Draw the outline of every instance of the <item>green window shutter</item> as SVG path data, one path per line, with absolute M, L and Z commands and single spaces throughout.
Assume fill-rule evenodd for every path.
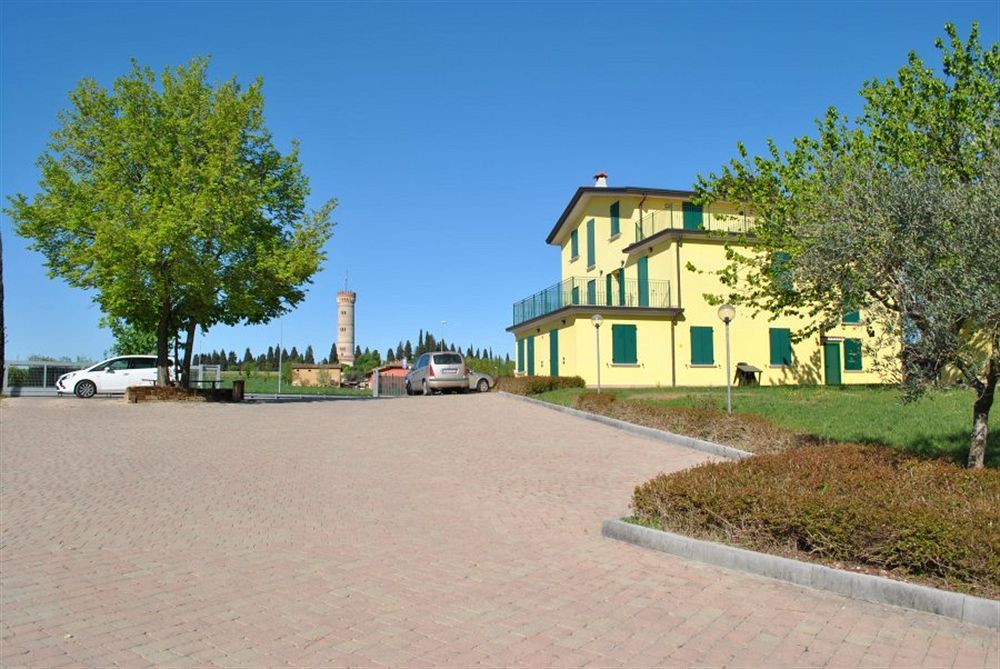
M 642 257 L 637 261 L 638 273 L 638 306 L 643 307 L 649 307 L 649 293 L 648 270 L 648 258 Z
M 714 352 L 713 327 L 695 326 L 691 326 L 691 364 L 696 365 L 714 365 Z
M 611 273 L 606 274 L 605 301 L 607 306 L 612 306 L 613 302 L 613 278 Z
M 556 329 L 551 330 L 549 335 L 550 347 L 550 376 L 555 377 L 559 375 L 559 352 L 558 339 L 559 331 Z
M 579 286 L 573 286 L 571 293 L 571 304 L 575 305 L 579 304 Z
M 615 202 L 610 205 L 610 216 L 611 222 L 610 233 L 612 237 L 616 235 L 620 234 L 620 206 L 619 202 Z
M 527 338 L 527 374 L 533 376 L 535 372 L 534 337 L 532 336 Z
M 849 312 L 845 313 L 843 317 L 842 322 L 846 324 L 860 324 L 860 311 L 856 310 Z
M 571 258 L 577 258 L 579 255 L 579 249 L 578 230 L 573 230 L 571 233 Z
M 596 258 L 595 237 L 595 219 L 590 219 L 587 223 L 587 266 L 590 267 L 596 265 L 595 256 Z
M 618 273 L 618 290 L 619 306 L 625 306 L 626 300 L 625 273 L 625 269 L 623 266 Z
M 525 363 L 524 358 L 525 354 L 524 339 L 517 340 L 517 367 L 519 372 L 524 372 L 525 368 Z
M 791 262 L 791 257 L 787 252 L 779 251 L 772 256 L 769 271 L 773 282 L 780 291 L 789 292 L 793 290 L 793 278 L 790 264 Z
M 683 229 L 688 230 L 698 230 L 702 229 L 703 221 L 703 212 L 702 207 L 685 201 L 682 205 L 683 217 Z
M 618 364 L 635 364 L 637 361 L 636 325 L 612 325 L 613 353 L 613 363 Z
M 596 288 L 596 279 L 590 279 L 587 284 L 587 300 L 586 305 L 593 306 L 597 305 Z
M 855 371 L 859 371 L 863 370 L 862 363 L 861 339 L 844 339 L 844 358 L 845 370 Z
M 792 352 L 790 334 L 790 330 L 786 328 L 773 328 L 769 330 L 770 344 L 770 364 L 788 366 L 792 365 Z

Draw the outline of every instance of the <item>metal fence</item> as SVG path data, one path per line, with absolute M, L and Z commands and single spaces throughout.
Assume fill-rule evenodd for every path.
M 32 360 L 22 361 L 5 361 L 4 366 L 2 385 L 3 394 L 9 396 L 35 396 L 54 395 L 58 392 L 55 384 L 59 377 L 64 374 L 88 367 L 94 363 L 76 363 L 60 361 L 48 361 Z
M 405 380 L 403 376 L 395 375 L 385 375 L 376 370 L 372 376 L 372 397 L 397 397 L 405 395 Z
M 670 281 L 653 280 L 641 282 L 635 279 L 622 280 L 612 275 L 610 292 L 608 288 L 607 274 L 604 278 L 571 277 L 549 287 L 513 305 L 513 324 L 516 325 L 570 306 L 589 306 L 596 307 L 611 306 L 641 308 L 667 308 L 672 306 Z

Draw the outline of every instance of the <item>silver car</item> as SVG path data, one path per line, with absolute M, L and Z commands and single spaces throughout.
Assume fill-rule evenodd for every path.
M 490 375 L 470 370 L 469 373 L 469 389 L 478 391 L 479 392 L 487 392 L 493 385 L 493 379 Z
M 418 391 L 427 396 L 437 392 L 449 391 L 466 392 L 469 387 L 469 380 L 468 371 L 462 355 L 456 352 L 434 352 L 422 354 L 406 375 L 404 381 L 407 394 L 412 395 Z

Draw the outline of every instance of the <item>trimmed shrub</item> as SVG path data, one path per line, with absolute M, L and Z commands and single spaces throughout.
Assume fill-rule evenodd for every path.
M 580 376 L 568 377 L 534 376 L 523 376 L 519 377 L 505 376 L 496 379 L 495 387 L 498 390 L 521 395 L 532 395 L 563 388 L 583 388 L 586 384 Z
M 747 548 L 908 579 L 995 599 L 1000 593 L 1000 472 L 993 470 L 969 470 L 938 460 L 927 460 L 879 446 L 838 444 L 802 447 L 779 454 L 761 455 L 738 462 L 712 463 L 670 475 L 660 475 L 635 489 L 632 505 L 636 522 Z

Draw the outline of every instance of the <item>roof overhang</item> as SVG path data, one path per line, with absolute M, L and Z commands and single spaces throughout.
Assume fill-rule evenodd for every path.
M 571 305 L 524 322 L 509 327 L 505 330 L 516 335 L 528 330 L 541 329 L 542 325 L 550 322 L 584 317 L 588 318 L 595 314 L 600 314 L 606 318 L 648 318 L 674 320 L 683 315 L 683 309 L 675 307 L 660 308 L 607 306 Z
M 683 190 L 631 187 L 623 187 L 619 188 L 591 186 L 591 187 L 579 187 L 546 239 L 547 244 L 561 244 L 562 229 L 568 221 L 572 221 L 586 205 L 590 198 L 594 196 L 614 196 L 657 197 L 674 198 L 688 200 L 694 195 L 693 191 Z
M 630 257 L 640 253 L 645 249 L 651 249 L 659 244 L 671 241 L 682 240 L 695 240 L 703 242 L 737 243 L 752 243 L 757 239 L 753 234 L 744 233 L 698 230 L 689 230 L 670 228 L 649 236 L 624 248 L 623 253 Z

